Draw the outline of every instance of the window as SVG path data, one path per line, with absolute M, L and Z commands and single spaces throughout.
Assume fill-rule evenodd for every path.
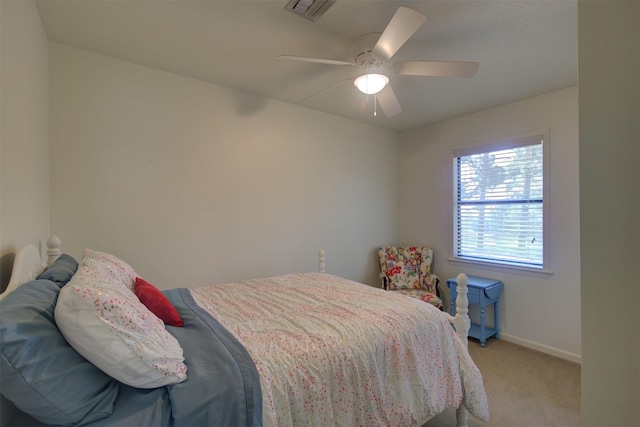
M 544 246 L 545 194 L 547 185 L 545 177 L 545 155 L 548 142 L 548 131 L 541 131 L 531 134 L 453 149 L 453 260 L 494 264 L 518 268 L 542 270 L 544 266 Z

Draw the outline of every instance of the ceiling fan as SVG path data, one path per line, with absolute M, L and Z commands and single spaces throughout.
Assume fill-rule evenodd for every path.
M 345 61 L 292 55 L 279 55 L 279 59 L 299 61 L 341 66 L 354 66 L 362 69 L 362 75 L 352 77 L 337 83 L 304 99 L 301 102 L 334 88 L 346 82 L 353 80 L 355 85 L 364 93 L 374 95 L 374 116 L 376 112 L 376 98 L 387 117 L 391 117 L 401 112 L 401 107 L 395 94 L 389 83 L 388 73 L 393 72 L 399 75 L 449 77 L 473 77 L 479 68 L 479 63 L 475 62 L 447 61 L 400 61 L 393 64 L 387 64 L 390 60 L 405 43 L 420 27 L 427 20 L 424 15 L 412 9 L 400 6 L 382 33 L 373 33 L 364 35 L 355 40 L 352 47 L 353 53 L 353 61 L 349 62 Z

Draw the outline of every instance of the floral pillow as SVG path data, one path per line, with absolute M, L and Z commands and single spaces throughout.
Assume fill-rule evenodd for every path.
M 96 273 L 102 273 L 125 286 L 133 292 L 135 287 L 135 279 L 137 275 L 135 271 L 129 264 L 115 256 L 107 253 L 85 248 L 82 261 L 80 265 L 86 266 L 96 271 Z
M 176 339 L 166 331 L 164 323 L 143 305 L 131 290 L 116 281 L 104 280 L 104 270 L 90 268 L 91 262 L 79 268 L 78 272 L 60 292 L 55 310 L 55 319 L 59 329 L 72 347 L 93 364 L 118 381 L 137 388 L 153 388 L 181 382 L 187 378 L 182 349 Z

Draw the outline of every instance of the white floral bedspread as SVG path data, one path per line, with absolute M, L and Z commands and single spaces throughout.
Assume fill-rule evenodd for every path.
M 194 299 L 238 338 L 252 356 L 260 375 L 263 400 L 263 420 L 265 426 L 410 426 L 449 407 L 457 407 L 463 400 L 472 415 L 484 421 L 488 420 L 488 406 L 480 372 L 472 361 L 466 349 L 449 324 L 445 315 L 430 304 L 326 274 L 312 273 L 291 275 L 190 289 Z

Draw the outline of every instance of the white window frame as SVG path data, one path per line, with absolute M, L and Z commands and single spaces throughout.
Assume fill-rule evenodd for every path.
M 461 265 L 525 275 L 546 277 L 552 274 L 549 257 L 549 249 L 553 238 L 549 231 L 549 225 L 550 199 L 549 195 L 550 183 L 549 175 L 550 132 L 549 128 L 545 128 L 514 135 L 487 140 L 478 141 L 454 147 L 450 151 L 449 163 L 450 167 L 449 182 L 449 254 L 448 261 Z M 455 159 L 459 156 L 498 150 L 508 147 L 514 146 L 514 141 L 525 140 L 534 137 L 541 137 L 543 149 L 543 252 L 543 268 L 538 268 L 489 262 L 484 262 L 480 260 L 473 260 L 457 257 L 455 253 L 455 242 L 456 235 L 454 228 L 456 214 L 454 210 L 455 196 L 456 189 L 454 188 L 456 169 Z

